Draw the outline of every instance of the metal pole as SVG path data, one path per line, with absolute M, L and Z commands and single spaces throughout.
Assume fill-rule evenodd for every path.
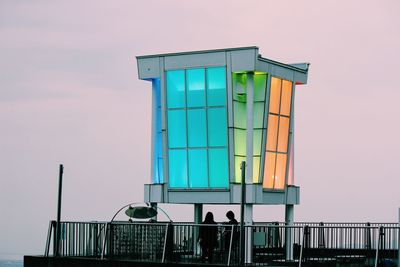
M 242 160 L 241 165 L 241 196 L 240 217 L 240 265 L 244 266 L 245 258 L 245 239 L 244 218 L 244 209 L 246 193 L 245 172 L 246 162 Z
M 62 190 L 62 183 L 63 169 L 64 169 L 62 164 L 60 164 L 59 171 L 59 178 L 58 197 L 57 215 L 56 228 L 56 239 L 55 250 L 56 248 L 55 255 L 58 256 L 59 256 L 60 252 L 60 237 L 61 231 L 60 227 L 61 211 Z
M 398 220 L 398 251 L 397 266 L 400 266 L 400 207 L 398 211 L 398 217 L 399 215 Z

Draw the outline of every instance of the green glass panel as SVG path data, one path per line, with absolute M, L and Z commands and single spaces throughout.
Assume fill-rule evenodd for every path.
M 243 103 L 235 101 L 233 102 L 234 108 L 234 127 L 246 129 L 247 118 L 246 109 L 246 103 Z
M 227 120 L 226 109 L 225 107 L 223 108 L 210 108 L 209 107 L 207 117 L 208 115 L 208 146 L 226 146 L 227 144 Z
M 204 149 L 191 149 L 188 151 L 189 161 L 189 187 L 194 188 L 204 188 L 208 187 L 208 177 L 207 172 L 208 168 L 207 163 L 207 151 Z
M 234 139 L 235 149 L 234 151 L 235 155 L 239 155 L 244 156 L 246 155 L 246 130 L 238 129 L 234 129 Z
M 262 144 L 262 131 L 264 130 L 253 130 L 253 155 L 261 156 Z
M 192 109 L 194 110 L 189 110 L 187 111 L 188 117 L 188 139 L 189 147 L 206 147 L 207 142 L 206 129 L 206 114 L 205 109 Z
M 210 187 L 213 188 L 227 188 L 229 184 L 228 157 L 227 149 L 209 149 L 209 167 L 210 183 Z
M 168 113 L 168 142 L 169 148 L 181 148 L 186 147 L 186 117 L 185 110 L 169 110 Z
M 264 110 L 264 102 L 257 102 L 253 104 L 253 128 L 263 128 Z
M 245 73 L 234 73 L 233 76 L 233 100 L 239 101 L 242 102 L 246 102 L 246 98 L 247 78 L 247 74 Z
M 188 185 L 187 180 L 188 182 L 187 175 L 187 154 L 186 150 L 182 150 L 181 149 L 177 150 L 169 150 L 169 159 L 168 157 L 169 165 L 169 183 L 170 187 L 177 188 L 186 188 Z
M 260 157 L 256 156 L 258 157 L 253 157 L 253 183 L 259 183 L 260 181 L 259 182 L 260 165 Z
M 187 86 L 187 106 L 190 107 L 200 107 L 205 106 L 205 71 L 202 67 L 201 69 L 191 69 L 187 70 L 186 74 Z
M 216 67 L 212 68 L 207 68 L 207 96 L 208 106 L 225 106 L 226 104 L 226 74 L 225 67 Z
M 267 75 L 265 74 L 255 74 L 254 77 L 254 101 L 264 101 L 265 99 L 265 91 L 266 87 Z
M 170 108 L 181 108 L 185 107 L 185 75 L 183 70 L 176 70 L 172 71 L 167 71 L 167 107 Z
M 235 183 L 240 183 L 241 181 L 241 171 L 240 166 L 241 168 L 241 163 L 242 161 L 246 161 L 246 157 L 242 156 L 235 156 L 235 167 L 234 165 L 235 171 Z

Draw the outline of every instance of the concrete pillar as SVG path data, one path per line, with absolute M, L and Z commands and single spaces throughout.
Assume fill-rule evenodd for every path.
M 246 100 L 246 104 L 247 112 L 246 116 L 247 120 L 246 125 L 246 166 L 247 164 L 246 173 L 246 184 L 253 184 L 253 124 L 254 126 L 253 119 L 253 113 L 254 91 L 254 73 L 247 73 Z
M 253 125 L 254 125 L 253 121 L 254 107 L 253 109 L 254 97 L 254 73 L 247 73 L 246 98 L 246 106 L 247 110 L 246 119 L 247 119 L 246 126 L 246 164 L 247 166 L 246 171 L 246 175 L 245 184 L 253 184 Z M 245 254 L 245 263 L 252 263 L 252 258 L 253 236 L 251 227 L 246 227 L 245 232 L 246 239 Z M 244 222 L 246 226 L 251 226 L 253 223 L 253 204 L 244 204 Z M 246 193 L 246 199 L 250 199 L 249 198 Z
M 202 222 L 203 204 L 194 204 L 194 224 L 199 224 Z M 197 226 L 195 226 L 193 230 L 193 247 L 194 255 L 199 255 L 201 252 L 198 247 L 197 244 L 199 231 L 199 227 Z
M 398 234 L 398 257 L 397 266 L 400 266 L 400 209 L 399 207 L 398 214 L 399 218 L 398 227 L 399 227 Z
M 157 205 L 157 203 L 150 203 L 150 206 L 155 210 L 158 212 Z M 158 215 L 157 215 L 151 219 L 154 219 L 152 220 L 158 221 Z
M 285 239 L 286 255 L 286 259 L 289 260 L 293 260 L 293 238 L 292 234 L 293 232 L 291 228 L 286 228 L 285 231 Z M 293 226 L 294 216 L 294 205 L 290 205 L 289 204 L 285 205 L 285 225 L 288 226 Z
M 245 232 L 246 239 L 245 254 L 245 263 L 252 263 L 253 257 L 252 253 L 253 249 L 253 232 L 251 227 L 246 227 Z M 253 205 L 251 204 L 245 204 L 244 209 L 244 221 L 246 226 L 250 226 L 253 225 Z

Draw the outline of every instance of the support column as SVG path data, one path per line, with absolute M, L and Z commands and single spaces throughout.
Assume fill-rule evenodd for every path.
M 203 204 L 194 204 L 194 224 L 199 224 L 202 222 Z M 199 231 L 199 227 L 197 226 L 195 226 L 193 230 L 193 249 L 194 255 L 198 255 L 202 252 L 199 250 L 198 249 L 197 244 Z
M 398 231 L 398 257 L 397 266 L 400 266 L 400 228 Z M 398 216 L 399 214 L 399 220 L 398 227 L 400 227 L 400 207 L 399 209 L 398 212 L 399 210 Z
M 246 233 L 245 237 L 246 235 L 245 258 L 245 263 L 247 264 L 252 263 L 253 255 L 252 256 L 253 246 L 253 240 L 252 227 L 246 227 L 245 231 Z M 253 223 L 253 204 L 245 204 L 244 211 L 244 221 L 246 226 L 251 226 Z
M 253 117 L 254 89 L 254 73 L 247 73 L 246 98 L 246 106 L 247 110 L 246 119 L 247 119 L 246 126 L 246 166 L 247 164 L 245 180 L 246 185 L 253 183 L 253 128 L 254 124 L 253 121 Z M 252 263 L 253 236 L 251 227 L 246 227 L 245 232 L 246 239 L 245 252 L 245 263 L 247 264 Z M 253 223 L 253 204 L 244 204 L 244 222 L 246 226 L 251 226 Z M 252 196 L 248 196 L 246 192 L 246 199 L 245 203 L 247 203 L 247 199 L 252 198 Z M 247 186 L 246 191 L 247 193 Z
M 289 260 L 293 260 L 293 239 L 292 232 L 293 234 L 292 228 L 285 228 L 285 239 L 286 255 L 286 259 Z M 286 204 L 285 207 L 285 225 L 288 226 L 293 226 L 294 216 L 294 205 Z
M 158 212 L 157 205 L 157 204 L 155 201 L 154 203 L 150 203 L 150 206 L 155 210 Z M 158 215 L 157 215 L 151 219 L 155 220 L 157 223 L 158 219 Z

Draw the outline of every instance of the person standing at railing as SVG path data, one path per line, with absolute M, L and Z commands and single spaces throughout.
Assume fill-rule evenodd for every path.
M 226 213 L 226 217 L 227 217 L 229 221 L 228 222 L 224 222 L 225 227 L 224 228 L 223 236 L 224 242 L 224 250 L 227 254 L 227 256 L 231 247 L 233 251 L 234 249 L 237 245 L 239 237 L 239 234 L 237 225 L 239 224 L 237 220 L 235 218 L 235 214 L 230 210 Z M 232 246 L 230 246 L 231 242 L 232 240 Z M 232 234 L 232 229 L 233 231 L 233 237 Z
M 201 248 L 201 257 L 203 261 L 207 261 L 211 262 L 213 259 L 213 254 L 214 250 L 218 243 L 217 244 L 218 231 L 217 224 L 214 220 L 214 217 L 212 212 L 207 212 L 205 219 L 201 224 L 202 224 L 199 229 L 199 233 L 198 240 L 199 243 Z

